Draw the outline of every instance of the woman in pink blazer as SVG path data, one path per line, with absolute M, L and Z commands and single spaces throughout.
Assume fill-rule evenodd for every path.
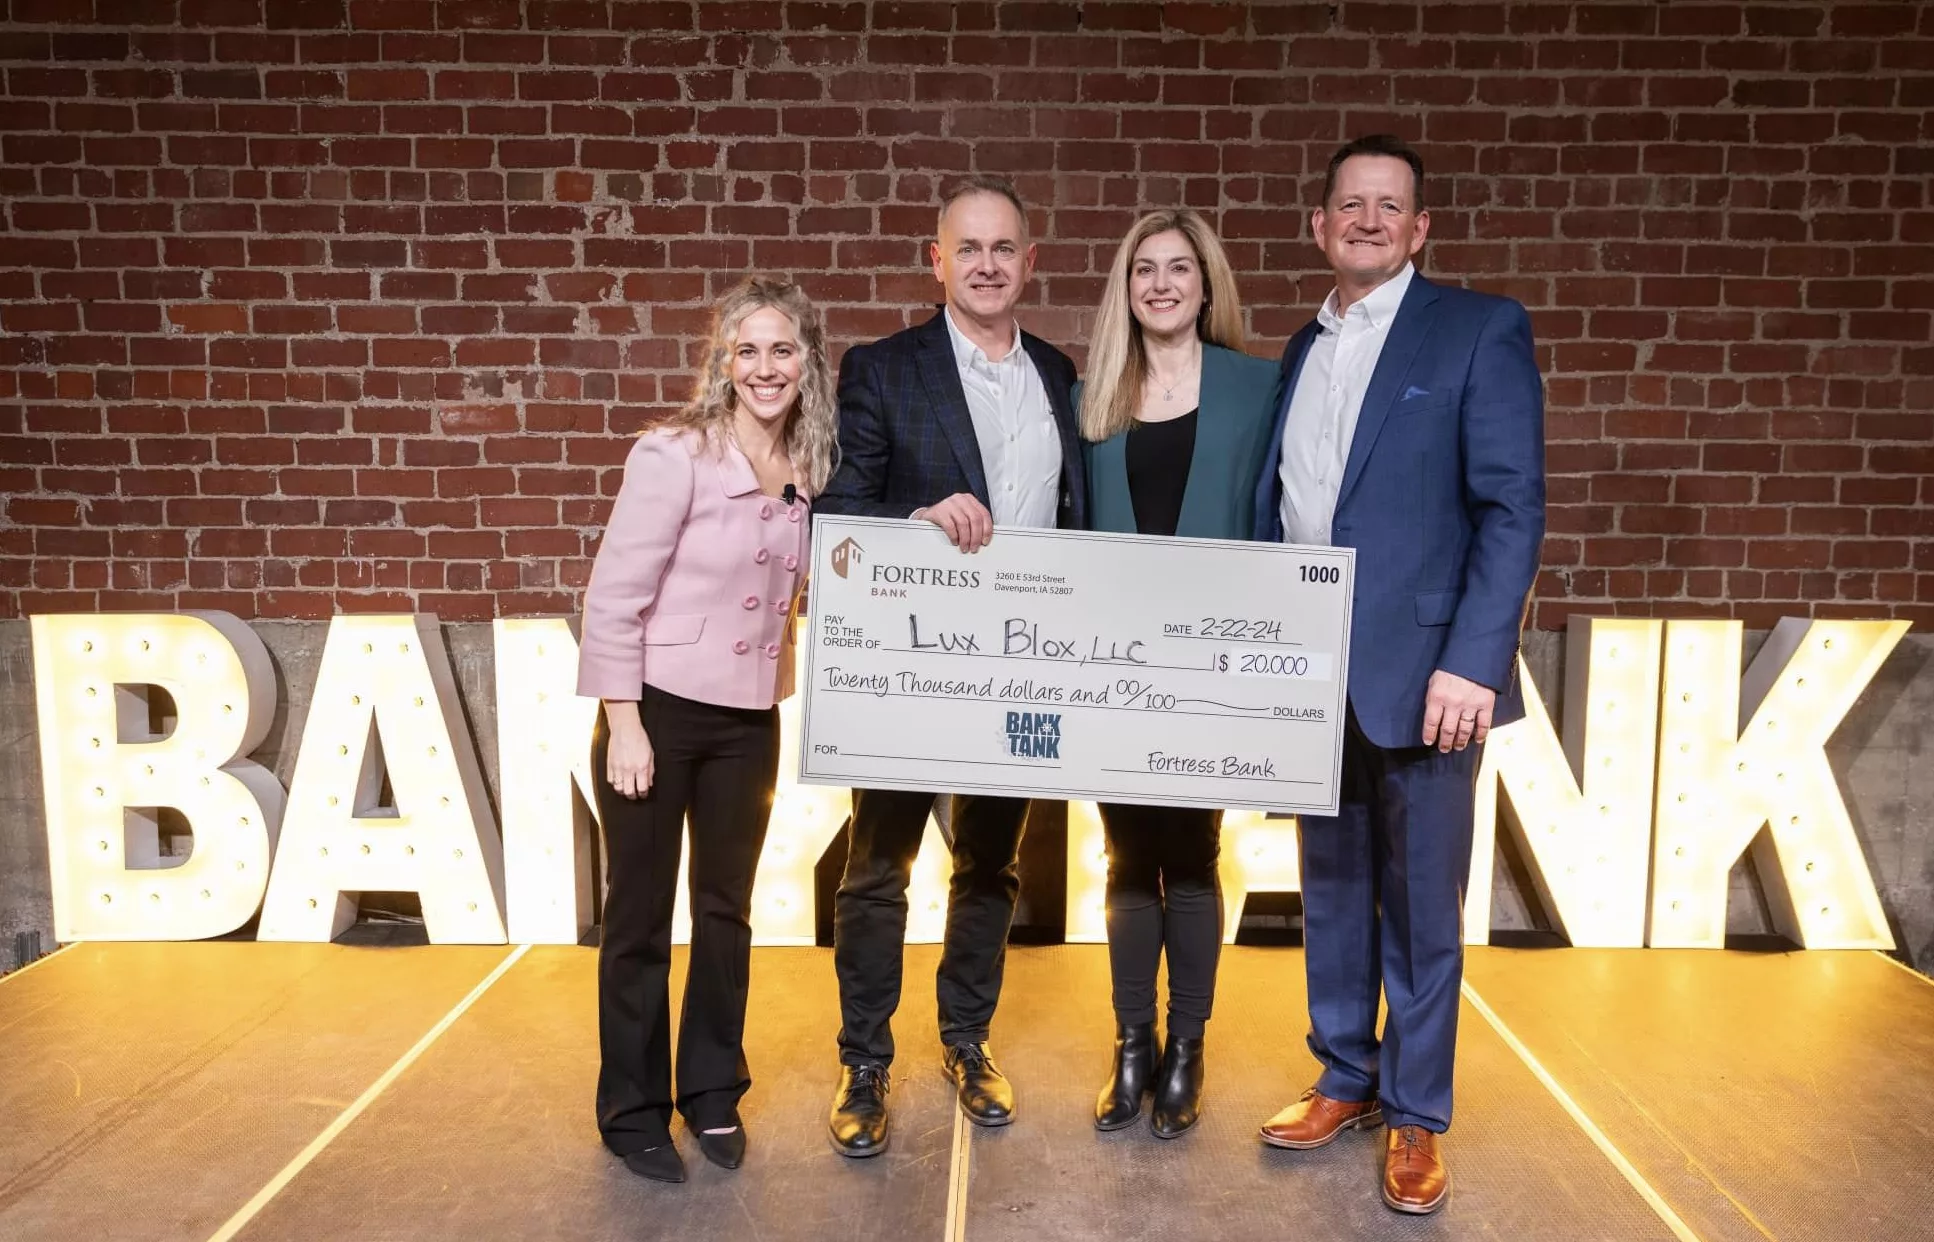
M 753 277 L 720 302 L 705 372 L 689 407 L 639 436 L 631 452 L 585 597 L 577 693 L 603 701 L 592 755 L 609 868 L 599 972 L 601 1067 L 596 1105 L 602 1138 L 633 1172 L 658 1181 L 683 1181 L 684 1167 L 669 1133 L 674 1101 L 707 1159 L 730 1169 L 742 1163 L 747 1140 L 736 1106 L 751 1084 L 743 1050 L 750 945 L 750 895 L 776 785 L 779 728 L 776 702 L 792 692 L 791 624 L 807 570 L 809 503 L 832 471 L 836 403 L 819 316 L 797 285 Z M 690 817 L 691 952 L 678 1044 L 674 1097 L 668 988 L 672 921 L 684 823 Z

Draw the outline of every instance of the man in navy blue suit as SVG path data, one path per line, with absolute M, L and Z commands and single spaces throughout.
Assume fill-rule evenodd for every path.
M 1082 527 L 1086 493 L 1071 394 L 1076 369 L 1064 353 L 1019 329 L 1014 312 L 1035 262 L 1024 206 L 1010 183 L 978 176 L 953 187 L 944 198 L 930 257 L 947 304 L 926 323 L 846 352 L 839 377 L 839 466 L 816 506 L 821 513 L 923 519 L 938 525 L 964 554 L 979 550 L 998 526 Z M 894 1045 L 889 1023 L 900 998 L 909 877 L 935 796 L 933 792 L 861 789 L 854 791 L 846 867 L 835 901 L 835 962 L 841 996 L 841 1078 L 829 1117 L 830 1142 L 843 1156 L 868 1157 L 885 1150 L 889 1135 L 886 1097 Z M 975 1125 L 1005 1126 L 1015 1113 L 1012 1088 L 987 1051 L 988 1031 L 1001 988 L 1005 946 L 1019 889 L 1017 858 L 1027 804 L 1020 798 L 958 795 L 951 820 L 953 863 L 944 944 L 936 985 L 944 1067 L 956 1086 L 960 1107 Z
M 1304 817 L 1300 823 L 1311 1049 L 1323 1069 L 1312 1090 L 1261 1127 L 1264 1142 L 1296 1150 L 1325 1145 L 1347 1129 L 1388 1124 L 1382 1198 L 1398 1212 L 1432 1213 L 1448 1199 L 1450 1181 L 1437 1138 L 1449 1127 L 1463 954 L 1462 915 L 1472 847 L 1475 772 L 1487 732 L 1524 714 L 1515 673 L 1521 627 L 1544 536 L 1543 401 L 1527 313 L 1517 301 L 1430 283 L 1411 265 L 1428 232 L 1421 157 L 1398 139 L 1378 134 L 1351 142 L 1334 154 L 1311 226 L 1337 281 L 1316 319 L 1291 338 L 1283 358 L 1285 389 L 1272 455 L 1258 484 L 1256 538 L 1358 549 L 1339 815 Z M 1389 1010 L 1379 1039 L 1380 992 Z

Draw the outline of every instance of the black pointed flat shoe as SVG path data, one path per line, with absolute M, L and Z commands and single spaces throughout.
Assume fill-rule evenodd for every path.
M 740 1124 L 729 1132 L 714 1134 L 702 1130 L 697 1133 L 697 1140 L 701 1153 L 710 1163 L 729 1170 L 738 1169 L 743 1163 L 747 1148 L 747 1135 L 744 1125 Z
M 685 1166 L 675 1147 L 668 1142 L 662 1145 L 627 1154 L 622 1158 L 626 1168 L 635 1175 L 654 1181 L 668 1183 L 683 1183 L 686 1179 Z

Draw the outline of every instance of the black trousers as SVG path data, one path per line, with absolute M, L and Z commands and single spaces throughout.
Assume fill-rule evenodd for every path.
M 599 965 L 600 1070 L 596 1104 L 600 1131 L 607 1146 L 620 1156 L 670 1141 L 669 1125 L 674 1103 L 668 987 L 676 882 L 687 816 L 692 846 L 689 870 L 692 939 L 678 1035 L 676 1107 L 694 1130 L 737 1125 L 736 1106 L 751 1084 L 743 1046 L 749 970 L 751 891 L 772 805 L 778 765 L 778 710 L 735 710 L 681 698 L 646 685 L 640 704 L 641 719 L 654 748 L 654 779 L 646 797 L 630 800 L 614 792 L 605 775 L 610 733 L 600 712 L 591 756 L 607 854 L 608 882 Z
M 890 1064 L 895 1050 L 889 1023 L 900 999 L 909 876 L 936 794 L 929 792 L 855 789 L 845 871 L 836 896 L 835 957 L 841 1000 L 840 1054 L 843 1064 Z M 943 948 L 936 985 L 942 1044 L 985 1042 L 1001 988 L 1007 938 L 1019 890 L 1017 857 L 1028 803 L 1021 799 L 961 795 L 954 803 L 951 882 Z
M 1223 930 L 1223 908 L 1218 866 L 1221 812 L 1217 810 L 1100 803 L 1108 851 L 1106 913 L 1115 1015 L 1122 1025 L 1154 1022 L 1158 968 L 1166 949 L 1169 974 L 1168 1032 L 1171 1037 L 1200 1038 L 1210 1017 Z

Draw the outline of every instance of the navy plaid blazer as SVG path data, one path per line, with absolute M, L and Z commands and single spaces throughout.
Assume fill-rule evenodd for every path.
M 943 313 L 877 342 L 851 347 L 841 362 L 838 386 L 840 462 L 822 494 L 814 500 L 817 513 L 902 518 L 956 493 L 969 492 L 991 508 L 982 457 Z M 1081 529 L 1086 525 L 1086 484 L 1071 391 L 1077 377 L 1072 361 L 1058 349 L 1023 331 L 1020 339 L 1043 382 L 1061 437 L 1063 465 L 1056 520 L 1059 527 Z

